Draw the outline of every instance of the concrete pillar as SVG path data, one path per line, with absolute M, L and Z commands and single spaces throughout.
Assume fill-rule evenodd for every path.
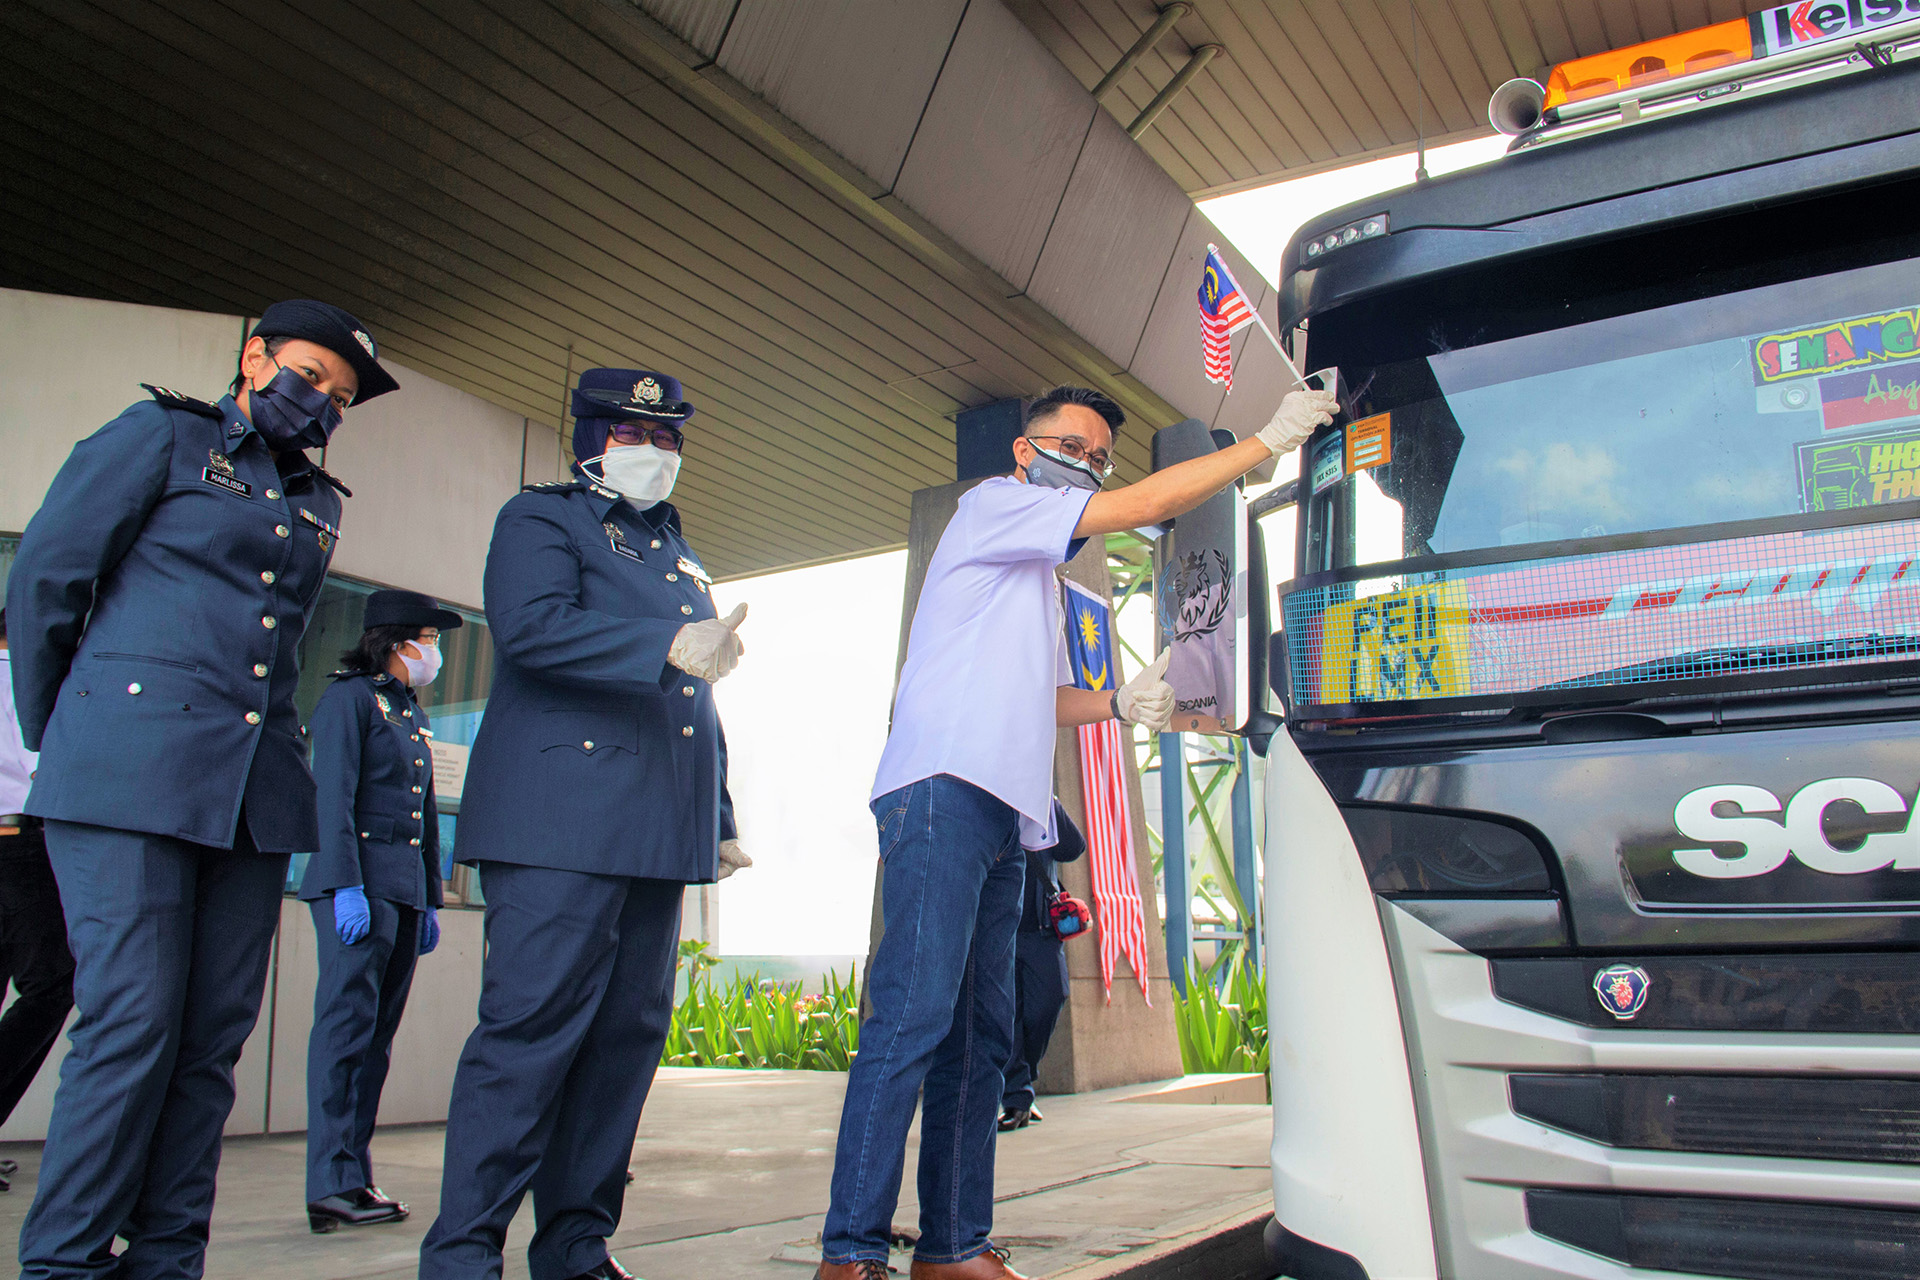
M 1181 1067 L 1161 922 L 1153 889 L 1154 882 L 1138 772 L 1129 758 L 1125 768 L 1133 823 L 1136 866 L 1145 913 L 1151 1009 L 1144 1003 L 1124 958 L 1115 967 L 1112 1004 L 1108 1004 L 1100 982 L 1097 933 L 1067 945 L 1071 995 L 1038 1076 L 1042 1093 L 1078 1092 L 1179 1076 Z M 960 498 L 980 477 L 915 492 L 912 498 L 905 593 L 897 663 L 904 662 L 911 625 L 928 564 Z M 1070 730 L 1061 732 L 1055 747 L 1055 788 L 1065 807 L 1085 828 L 1078 736 Z M 1067 567 L 1067 576 L 1110 599 L 1111 585 L 1102 548 L 1095 539 Z M 1088 858 L 1061 867 L 1063 887 L 1091 904 L 1093 900 Z M 880 883 L 883 869 L 877 867 L 868 963 L 877 951 L 882 931 Z

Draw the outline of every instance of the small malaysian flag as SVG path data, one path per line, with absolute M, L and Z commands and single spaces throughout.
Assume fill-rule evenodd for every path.
M 1216 247 L 1209 244 L 1198 295 L 1203 344 L 1203 358 L 1205 373 L 1209 381 L 1224 384 L 1230 394 L 1232 382 L 1231 334 L 1256 322 L 1256 316 Z

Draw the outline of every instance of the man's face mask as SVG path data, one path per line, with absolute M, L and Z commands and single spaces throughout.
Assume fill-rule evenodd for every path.
M 297 372 L 273 363 L 278 371 L 266 385 L 250 388 L 249 418 L 272 450 L 283 451 L 324 447 L 342 421 L 342 411 L 329 395 L 313 385 Z
M 1052 451 L 1033 445 L 1035 456 L 1026 466 L 1028 483 L 1051 488 L 1070 487 L 1097 492 L 1102 486 L 1103 480 L 1084 464 L 1076 463 Z

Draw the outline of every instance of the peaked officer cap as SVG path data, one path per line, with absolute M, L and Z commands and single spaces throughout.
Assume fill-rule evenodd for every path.
M 363 623 L 364 630 L 387 625 L 399 625 L 423 628 L 432 627 L 445 631 L 461 627 L 465 620 L 457 613 L 443 608 L 435 598 L 421 593 L 405 590 L 389 589 L 374 592 L 368 596 Z
M 597 368 L 583 371 L 572 397 L 572 412 L 575 419 L 574 448 L 576 458 L 593 458 L 603 455 L 610 424 L 616 421 L 642 421 L 684 429 L 697 410 L 683 398 L 681 382 L 667 374 L 646 370 Z
M 250 336 L 295 338 L 313 342 L 343 357 L 356 372 L 359 387 L 352 403 L 357 405 L 398 388 L 398 384 L 378 362 L 378 346 L 368 330 L 352 314 L 336 306 L 313 300 L 299 299 L 280 301 L 266 308 Z

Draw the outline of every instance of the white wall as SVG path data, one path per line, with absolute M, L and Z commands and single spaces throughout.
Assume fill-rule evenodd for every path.
M 114 418 L 130 404 L 148 397 L 138 384 L 147 382 L 212 399 L 223 393 L 234 371 L 244 329 L 243 318 L 0 289 L 0 531 L 19 533 L 39 505 L 45 490 L 74 444 Z

